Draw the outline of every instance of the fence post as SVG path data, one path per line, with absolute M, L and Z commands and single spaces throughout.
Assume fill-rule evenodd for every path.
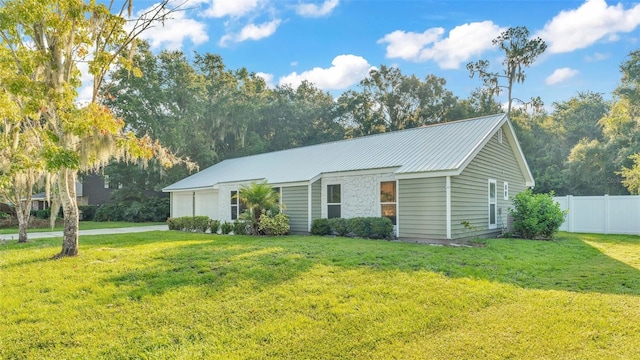
M 572 212 L 573 204 L 573 196 L 571 195 L 567 195 L 567 208 L 568 212 L 567 219 L 568 224 L 567 225 L 567 231 L 569 232 L 573 232 L 573 210 Z
M 604 234 L 608 234 L 609 232 L 609 215 L 610 211 L 609 204 L 609 198 L 608 194 L 605 194 L 603 198 L 604 202 Z

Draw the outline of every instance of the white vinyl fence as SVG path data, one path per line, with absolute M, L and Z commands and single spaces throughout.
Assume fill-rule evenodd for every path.
M 570 195 L 554 198 L 560 205 L 563 210 L 568 209 L 568 213 L 564 223 L 560 228 L 561 231 L 590 233 L 613 234 L 631 234 L 640 235 L 640 196 L 575 196 Z

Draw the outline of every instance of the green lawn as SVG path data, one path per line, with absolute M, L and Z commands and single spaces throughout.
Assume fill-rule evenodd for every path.
M 122 222 L 105 222 L 85 221 L 81 221 L 79 224 L 81 230 L 104 229 L 115 228 L 132 227 L 154 225 L 167 224 L 163 222 L 155 223 L 144 223 Z M 29 228 L 28 233 L 42 232 L 57 231 L 62 231 L 64 227 L 60 226 L 56 226 L 52 231 L 49 227 L 43 228 Z M 12 228 L 4 228 L 0 229 L 0 234 L 13 234 L 18 233 L 18 227 Z
M 191 359 L 196 358 L 231 359 L 287 358 L 292 359 L 503 359 L 628 359 L 640 357 L 640 237 L 561 234 L 556 241 L 488 240 L 485 247 L 444 247 L 382 241 L 315 237 L 258 238 L 165 232 L 152 232 L 126 235 L 81 237 L 81 256 L 51 261 L 51 257 L 59 251 L 60 240 L 37 240 L 24 245 L 11 242 L 0 243 L 0 358 L 18 359 L 77 358 Z

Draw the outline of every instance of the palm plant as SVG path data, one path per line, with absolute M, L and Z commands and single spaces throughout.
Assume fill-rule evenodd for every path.
M 259 235 L 259 221 L 261 216 L 266 213 L 278 211 L 279 199 L 279 192 L 274 191 L 273 187 L 265 181 L 260 182 L 253 182 L 247 185 L 242 186 L 236 196 L 246 207 L 245 213 L 251 224 L 252 233 L 255 235 Z

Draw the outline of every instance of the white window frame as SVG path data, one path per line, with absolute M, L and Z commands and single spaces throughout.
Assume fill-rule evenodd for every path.
M 332 206 L 340 206 L 340 215 L 339 217 L 341 218 L 343 214 L 342 213 L 341 198 L 342 200 L 342 188 L 341 184 L 327 184 L 326 190 L 327 192 L 327 198 L 326 196 L 327 202 L 326 208 L 327 210 L 327 218 L 329 218 L 329 207 Z M 340 195 L 340 202 L 336 203 L 332 202 L 328 202 L 330 201 L 330 196 L 329 187 L 331 187 L 332 186 L 337 186 L 339 187 Z
M 488 229 L 496 229 L 497 227 L 497 181 L 494 179 L 489 179 L 488 182 Z M 491 221 L 492 209 L 493 205 L 493 224 Z M 491 189 L 493 185 L 493 200 L 491 194 Z
M 503 132 L 502 128 L 500 128 L 497 133 L 498 139 L 498 141 L 501 145 L 503 142 Z
M 503 200 L 509 200 L 509 191 L 508 182 L 504 182 L 503 185 Z
M 393 183 L 395 184 L 394 189 L 395 190 L 394 197 L 394 201 L 392 202 L 383 202 L 381 198 L 380 201 L 380 205 L 381 217 L 384 217 L 382 210 L 383 205 L 394 205 L 395 207 L 395 222 L 394 226 L 397 225 L 398 219 L 398 208 L 397 204 L 398 192 L 398 186 L 397 181 L 393 180 L 389 180 L 391 181 L 380 181 L 380 194 L 382 194 L 382 184 L 385 183 Z

